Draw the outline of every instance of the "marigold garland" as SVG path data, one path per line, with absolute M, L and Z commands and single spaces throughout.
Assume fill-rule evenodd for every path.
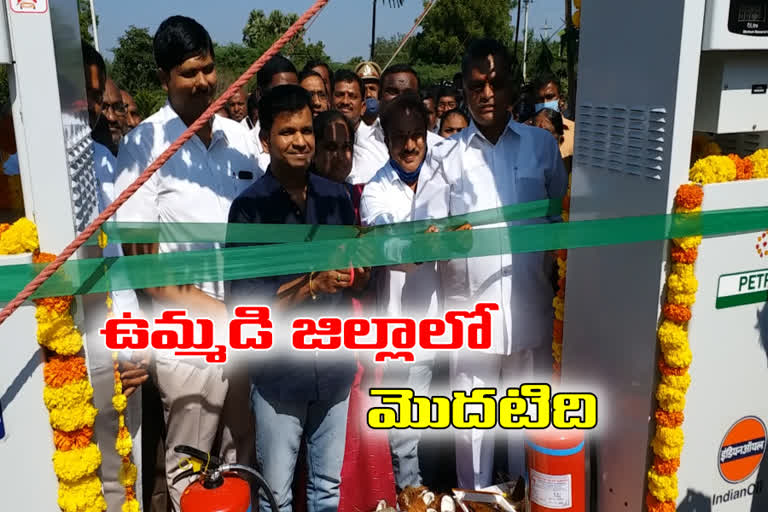
M 561 250 L 556 251 L 556 258 L 558 277 L 557 285 L 558 289 L 552 303 L 554 311 L 552 342 L 553 366 L 553 380 L 558 381 L 561 375 L 562 369 L 562 354 L 564 321 L 565 299 L 566 276 L 567 270 L 567 250 Z M 562 203 L 562 218 L 564 222 L 568 222 L 570 213 L 571 183 L 573 181 L 570 175 L 567 191 Z
M 678 493 L 677 473 L 684 442 L 682 426 L 684 419 L 685 397 L 692 378 L 688 372 L 692 359 L 687 327 L 692 315 L 690 307 L 694 304 L 698 283 L 695 277 L 694 267 L 702 237 L 693 236 L 672 240 L 670 256 L 673 263 L 667 281 L 667 296 L 662 308 L 662 320 L 657 332 L 657 336 L 662 356 L 659 361 L 660 380 L 655 393 L 658 407 L 654 415 L 656 426 L 655 434 L 650 444 L 655 455 L 653 463 L 647 474 L 648 488 L 646 507 L 649 512 L 675 512 Z M 689 178 L 693 183 L 681 185 L 675 196 L 675 214 L 701 212 L 704 192 L 702 185 L 757 178 L 768 178 L 768 150 L 763 149 L 744 159 L 734 155 L 722 156 L 713 148 L 694 147 L 694 154 L 698 149 L 703 153 L 702 158 L 695 162 L 690 170 Z
M 54 297 L 36 300 L 37 338 L 39 344 L 47 350 L 48 361 L 43 368 L 44 381 L 43 400 L 49 412 L 49 420 L 52 426 L 55 451 L 52 458 L 54 470 L 59 480 L 58 503 L 63 512 L 102 512 L 108 508 L 102 492 L 101 481 L 96 473 L 101 463 L 101 452 L 93 441 L 93 426 L 97 413 L 92 404 L 93 389 L 89 381 L 85 359 L 77 354 L 82 350 L 82 336 L 75 325 L 71 312 L 72 297 Z M 36 227 L 30 220 L 23 218 L 9 226 L 3 226 L 0 230 L 0 255 L 18 254 L 32 252 L 34 263 L 49 263 L 55 259 L 55 255 L 40 253 Z

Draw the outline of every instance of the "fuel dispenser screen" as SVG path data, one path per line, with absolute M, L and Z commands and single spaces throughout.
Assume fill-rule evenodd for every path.
M 731 5 L 728 26 L 730 32 L 742 35 L 753 36 L 768 36 L 768 0 L 757 1 L 753 0 L 731 0 Z

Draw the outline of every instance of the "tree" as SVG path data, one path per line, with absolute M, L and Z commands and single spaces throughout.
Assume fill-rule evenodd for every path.
M 374 53 L 376 62 L 382 67 L 386 65 L 397 49 L 405 35 L 399 33 L 388 38 L 379 37 L 376 41 Z M 411 63 L 411 53 L 415 40 L 411 38 L 393 61 L 392 64 Z
M 243 30 L 243 42 L 246 47 L 256 50 L 257 55 L 262 54 L 299 19 L 297 14 L 285 14 L 278 10 L 274 10 L 267 16 L 261 9 L 251 11 L 248 21 Z M 291 59 L 299 69 L 309 60 L 318 59 L 328 60 L 329 58 L 325 52 L 324 42 L 310 43 L 305 42 L 304 38 L 306 34 L 306 30 L 302 30 L 283 48 L 282 53 Z
M 112 77 L 120 87 L 135 95 L 141 90 L 156 90 L 161 87 L 157 75 L 157 67 L 154 59 L 153 48 L 153 40 L 147 28 L 139 28 L 131 25 L 118 40 L 118 46 L 113 48 L 114 58 L 112 69 Z
M 510 12 L 516 5 L 516 0 L 439 0 L 422 24 L 422 32 L 416 35 L 411 57 L 426 63 L 443 64 L 456 64 L 464 52 L 467 43 L 472 39 L 484 37 L 497 39 L 511 49 L 514 41 L 514 36 L 511 26 Z
M 92 18 L 89 0 L 78 0 L 78 15 L 81 39 L 82 41 L 92 45 L 94 44 L 94 40 L 92 32 Z M 98 16 L 96 16 L 96 24 L 98 28 L 99 19 Z

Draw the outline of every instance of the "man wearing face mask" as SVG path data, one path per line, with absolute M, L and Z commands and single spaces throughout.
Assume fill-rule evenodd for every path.
M 361 220 L 364 225 L 371 226 L 445 217 L 449 215 L 449 186 L 438 160 L 431 157 L 427 150 L 428 126 L 428 113 L 419 95 L 414 92 L 406 92 L 389 102 L 380 119 L 390 159 L 365 187 L 361 202 Z M 383 316 L 396 317 L 408 316 L 417 320 L 438 315 L 440 311 L 440 282 L 437 262 L 391 266 L 382 270 L 377 278 L 378 313 Z M 396 484 L 399 489 L 422 484 L 418 453 L 420 437 L 419 430 L 392 430 L 389 436 Z M 408 364 L 394 362 L 387 367 L 387 381 L 402 383 L 418 395 L 428 395 L 432 378 L 434 356 L 417 356 L 416 362 Z M 433 225 L 427 232 L 438 231 Z
M 575 122 L 570 119 L 574 118 L 561 94 L 560 82 L 554 76 L 550 75 L 541 78 L 536 82 L 537 100 L 535 111 L 537 113 L 544 109 L 550 109 L 561 113 L 564 127 L 564 140 L 560 147 L 561 151 L 561 156 L 565 159 L 572 157 L 574 152 Z

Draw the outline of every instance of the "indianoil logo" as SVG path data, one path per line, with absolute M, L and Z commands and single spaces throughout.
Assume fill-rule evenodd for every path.
M 728 482 L 734 484 L 745 480 L 752 475 L 759 466 L 765 453 L 767 436 L 766 427 L 762 420 L 753 416 L 740 419 L 729 430 L 721 443 L 718 462 L 720 475 Z

